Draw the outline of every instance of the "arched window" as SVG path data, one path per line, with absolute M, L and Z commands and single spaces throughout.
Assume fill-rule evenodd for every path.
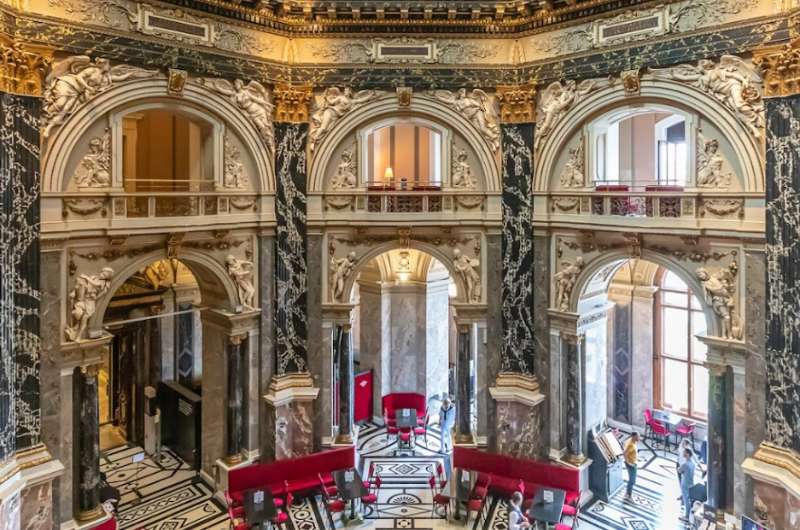
M 702 420 L 707 419 L 708 407 L 708 374 L 704 364 L 706 357 L 706 346 L 694 336 L 706 332 L 706 322 L 705 315 L 697 298 L 684 281 L 670 271 L 662 269 L 660 272 L 659 291 L 656 298 L 655 368 L 656 380 L 654 400 L 657 407 Z
M 437 188 L 441 186 L 443 161 L 443 133 L 432 126 L 417 120 L 394 119 L 377 125 L 367 131 L 363 143 L 363 158 L 366 169 L 366 185 L 370 187 L 397 189 L 424 189 L 432 187 Z

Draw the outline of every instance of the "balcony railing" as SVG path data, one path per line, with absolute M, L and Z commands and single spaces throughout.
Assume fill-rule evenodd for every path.
M 323 196 L 324 208 L 328 211 L 339 211 L 400 214 L 411 213 L 439 213 L 449 211 L 482 211 L 485 207 L 485 196 L 473 193 L 426 192 L 418 191 L 371 191 L 356 193 L 330 193 Z
M 745 218 L 745 201 L 751 194 L 721 194 L 682 192 L 603 192 L 596 191 L 585 194 L 555 194 L 548 197 L 549 210 L 551 214 L 564 214 L 598 216 L 617 216 L 633 218 L 671 218 L 712 216 L 718 218 Z
M 115 192 L 105 195 L 93 194 L 65 194 L 61 196 L 62 204 L 62 218 L 108 217 L 134 219 L 213 216 L 254 213 L 258 211 L 258 197 L 251 194 L 222 194 L 210 192 L 192 193 L 169 192 L 165 193 L 136 193 Z

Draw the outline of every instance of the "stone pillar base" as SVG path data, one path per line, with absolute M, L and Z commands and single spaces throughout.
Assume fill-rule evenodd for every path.
M 543 459 L 547 457 L 547 437 L 543 430 L 544 416 L 546 412 L 543 405 L 545 397 L 535 376 L 516 373 L 503 372 L 498 375 L 494 386 L 489 388 L 489 392 L 496 403 L 497 430 L 494 441 L 490 446 L 496 452 L 520 458 Z
M 313 379 L 309 373 L 298 373 L 274 377 L 270 387 L 270 391 L 264 398 L 267 404 L 265 422 L 269 434 L 265 444 L 266 453 L 262 459 L 266 461 L 285 459 L 308 454 L 313 452 L 313 403 L 319 393 L 319 388 L 313 387 Z
M 800 512 L 800 454 L 793 451 L 763 442 L 754 455 L 743 462 L 742 469 L 753 481 L 753 491 L 754 497 L 752 518 L 767 527 L 776 530 L 792 530 L 796 522 L 791 518 Z

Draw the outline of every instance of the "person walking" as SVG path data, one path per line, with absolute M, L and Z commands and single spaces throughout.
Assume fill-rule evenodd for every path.
M 439 422 L 441 433 L 441 444 L 440 453 L 448 453 L 452 451 L 452 434 L 451 432 L 455 423 L 455 408 L 448 396 L 444 398 L 439 415 Z
M 508 525 L 508 530 L 523 530 L 529 528 L 531 525 L 527 517 L 523 514 L 522 509 L 523 496 L 519 491 L 515 491 L 512 495 L 508 514 L 509 518 Z
M 684 448 L 683 453 L 683 461 L 678 470 L 681 493 L 684 509 L 684 515 L 679 519 L 683 522 L 688 522 L 691 512 L 691 507 L 690 490 L 694 483 L 694 478 L 696 466 L 695 465 L 694 454 L 692 450 L 688 448 Z
M 637 478 L 638 462 L 638 451 L 639 433 L 634 431 L 626 443 L 624 449 L 624 458 L 626 467 L 628 474 L 628 479 L 625 497 L 624 500 L 629 502 L 632 501 L 632 493 Z
M 679 470 L 681 466 L 685 461 L 684 454 L 684 449 L 693 449 L 692 444 L 690 440 L 685 437 L 681 442 L 678 449 L 678 458 L 676 464 L 676 469 Z M 702 466 L 698 458 L 696 453 L 693 451 L 692 459 L 694 462 L 696 469 L 703 470 Z M 679 486 L 680 485 L 681 477 L 679 472 L 678 475 Z M 682 500 L 682 495 L 677 498 L 677 500 Z

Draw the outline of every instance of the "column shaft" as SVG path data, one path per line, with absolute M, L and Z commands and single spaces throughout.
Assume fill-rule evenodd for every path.
M 77 370 L 77 385 L 79 397 L 79 426 L 77 436 L 78 453 L 79 457 L 78 478 L 78 517 L 81 521 L 96 519 L 104 513 L 100 504 L 99 493 L 99 460 L 100 456 L 99 445 L 98 377 L 96 364 Z
M 335 440 L 337 444 L 352 443 L 353 399 L 353 372 L 352 353 L 350 337 L 351 332 L 350 324 L 337 324 L 334 329 L 334 353 L 337 365 L 338 391 L 338 432 Z
M 728 478 L 727 449 L 729 408 L 728 397 L 728 375 L 726 367 L 722 366 L 709 367 L 709 397 L 708 404 L 709 408 L 708 441 L 708 504 L 718 509 L 728 508 Z
M 243 363 L 243 343 L 247 340 L 245 335 L 230 336 L 228 343 L 227 376 L 227 414 L 226 437 L 227 441 L 226 462 L 234 464 L 242 461 L 242 446 L 244 430 L 243 419 L 244 390 Z
M 474 443 L 474 439 L 471 427 L 471 412 L 472 378 L 470 372 L 471 350 L 471 325 L 458 325 L 457 348 L 456 381 L 456 407 L 457 421 L 456 442 L 462 444 Z
M 575 463 L 582 463 L 585 459 L 583 449 L 583 421 L 584 409 L 582 361 L 583 336 L 562 335 L 562 354 L 567 363 L 567 415 L 566 422 L 568 459 Z

